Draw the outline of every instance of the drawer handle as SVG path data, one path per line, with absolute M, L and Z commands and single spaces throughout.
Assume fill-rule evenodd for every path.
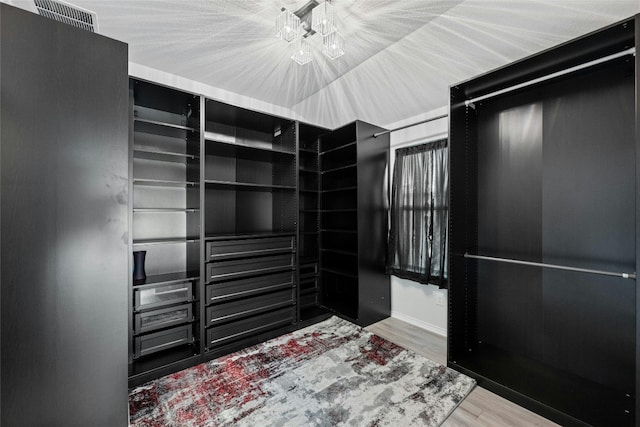
M 170 290 L 157 292 L 153 295 L 164 295 L 168 294 L 181 292 L 186 291 L 190 290 L 189 289 L 187 286 L 186 288 L 182 288 L 173 290 Z

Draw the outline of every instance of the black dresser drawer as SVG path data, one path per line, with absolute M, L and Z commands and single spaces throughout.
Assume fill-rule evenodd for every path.
M 286 236 L 284 237 L 254 238 L 214 241 L 206 243 L 206 254 L 207 260 L 212 260 L 234 258 L 259 255 L 266 255 L 294 251 L 295 236 Z
M 292 287 L 294 282 L 294 275 L 293 271 L 271 274 L 248 278 L 221 282 L 211 284 L 206 286 L 206 299 L 208 304 L 222 302 L 227 300 L 248 297 L 254 295 Z
M 159 284 L 154 286 L 134 287 L 134 310 L 138 311 L 147 309 L 156 308 L 183 302 L 190 302 L 193 298 L 193 289 L 192 282 L 180 282 L 182 283 Z
M 254 275 L 264 274 L 281 270 L 294 269 L 295 261 L 293 252 L 288 254 L 251 258 L 236 260 L 219 261 L 208 263 L 206 267 L 208 280 L 221 280 L 230 279 L 236 277 L 244 277 Z
M 192 305 L 191 303 L 148 311 L 134 314 L 135 333 L 144 333 L 159 329 L 190 322 L 193 320 Z
M 219 326 L 215 326 L 207 329 L 207 340 L 209 348 L 213 348 L 246 338 L 269 330 L 288 325 L 293 323 L 295 318 L 295 307 L 290 307 L 232 322 Z
M 191 343 L 193 342 L 192 325 L 188 324 L 173 328 L 136 337 L 135 338 L 135 347 L 134 356 L 137 358 L 151 354 L 174 347 Z
M 248 298 L 223 303 L 211 306 L 206 308 L 207 325 L 211 326 L 217 323 L 221 323 L 244 317 L 293 305 L 294 301 L 293 288 L 283 290 L 271 293 L 259 295 Z

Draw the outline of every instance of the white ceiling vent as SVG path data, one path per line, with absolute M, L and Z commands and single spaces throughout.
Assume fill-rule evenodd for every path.
M 34 0 L 35 5 L 40 15 L 61 22 L 86 30 L 93 32 L 97 32 L 97 17 L 96 13 L 79 7 L 59 0 Z

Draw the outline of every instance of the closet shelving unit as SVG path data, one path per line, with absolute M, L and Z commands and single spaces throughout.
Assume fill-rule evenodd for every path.
M 131 128 L 130 171 L 132 178 L 131 204 L 132 251 L 146 251 L 145 269 L 147 276 L 145 280 L 131 283 L 129 376 L 133 377 L 198 355 L 200 343 L 199 312 L 198 308 L 200 272 L 200 97 L 134 79 L 130 81 Z
M 204 266 L 206 303 L 203 308 L 206 343 L 205 350 L 209 355 L 222 354 L 263 340 L 265 336 L 297 322 L 296 234 L 298 205 L 297 188 L 297 139 L 295 122 L 240 108 L 212 100 L 206 100 L 203 113 L 204 127 L 203 165 L 204 175 Z
M 319 157 L 320 175 L 320 239 L 319 246 L 322 305 L 359 324 L 366 325 L 389 316 L 390 309 L 389 278 L 384 271 L 384 250 L 386 246 L 386 196 L 384 192 L 389 153 L 389 134 L 374 139 L 373 134 L 384 129 L 357 120 L 320 137 Z
M 131 251 L 146 250 L 146 281 L 130 284 L 129 386 L 133 386 L 243 348 L 338 314 L 364 326 L 389 315 L 389 279 L 384 272 L 386 217 L 384 184 L 389 142 L 388 135 L 374 140 L 373 133 L 383 129 L 358 122 L 334 131 L 249 110 L 144 81 L 131 78 L 130 187 Z
M 635 274 L 640 264 L 638 195 L 640 154 L 638 70 L 640 63 L 636 52 L 640 20 L 639 15 L 478 77 L 450 87 L 450 260 L 448 365 L 477 379 L 480 385 L 564 425 L 638 426 L 640 371 L 638 367 L 638 294 Z
M 320 219 L 319 204 L 320 186 L 319 163 L 319 153 L 320 137 L 330 131 L 299 122 L 299 169 L 299 212 L 298 227 L 299 255 L 298 262 L 300 321 L 306 321 L 324 315 L 327 311 L 321 307 L 319 259 L 319 244 L 320 234 L 319 229 Z

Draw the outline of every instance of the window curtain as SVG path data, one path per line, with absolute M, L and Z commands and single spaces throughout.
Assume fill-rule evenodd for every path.
M 447 288 L 448 270 L 447 254 L 449 182 L 448 175 L 448 141 L 444 139 L 433 142 L 405 148 L 397 149 L 393 175 L 391 204 L 390 209 L 390 229 L 387 262 L 387 273 L 426 284 L 434 284 L 442 288 Z

